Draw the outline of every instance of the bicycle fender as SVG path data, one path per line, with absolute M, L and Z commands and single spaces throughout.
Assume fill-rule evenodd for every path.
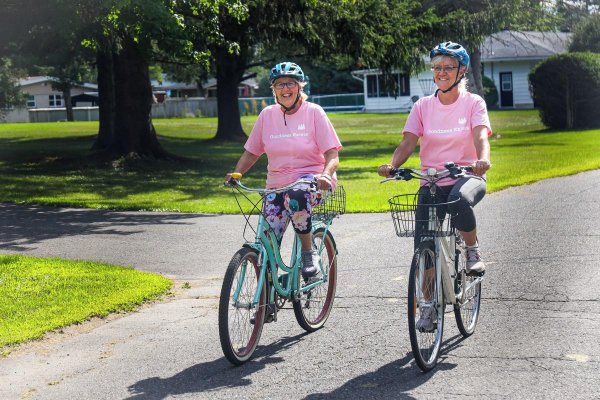
M 334 238 L 330 231 L 328 231 L 326 232 L 326 236 L 328 236 L 330 238 L 335 250 L 335 254 L 338 255 L 338 249 Z M 318 232 L 325 232 L 325 228 L 321 227 L 318 228 L 312 231 L 312 233 L 313 235 Z

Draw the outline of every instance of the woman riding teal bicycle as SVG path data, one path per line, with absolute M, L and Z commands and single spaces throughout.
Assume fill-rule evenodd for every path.
M 342 147 L 338 137 L 330 121 L 323 110 L 319 105 L 306 101 L 308 96 L 303 91 L 306 81 L 303 71 L 297 64 L 290 62 L 283 62 L 274 66 L 271 70 L 269 78 L 276 104 L 266 107 L 260 114 L 244 147 L 245 149 L 236 166 L 234 173 L 244 174 L 252 167 L 263 153 L 267 154 L 268 162 L 267 188 L 273 189 L 286 186 L 298 180 L 316 180 L 318 191 L 310 191 L 307 184 L 299 185 L 283 193 L 272 193 L 267 196 L 264 209 L 265 217 L 280 241 L 290 220 L 301 241 L 302 247 L 302 276 L 306 282 L 318 274 L 318 263 L 316 251 L 312 248 L 311 219 L 311 209 L 321 202 L 320 190 L 330 190 L 336 187 L 336 170 L 339 163 L 338 152 Z M 225 176 L 226 183 L 230 180 L 232 172 Z

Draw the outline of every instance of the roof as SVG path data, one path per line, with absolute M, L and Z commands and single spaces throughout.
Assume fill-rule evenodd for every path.
M 485 62 L 513 60 L 518 59 L 543 59 L 556 54 L 567 52 L 571 34 L 563 32 L 545 32 L 523 31 L 509 31 L 507 30 L 495 33 L 487 37 L 481 47 L 481 60 Z
M 258 84 L 255 78 L 248 78 L 240 82 L 240 85 L 252 87 L 252 88 L 257 89 L 259 85 Z M 202 84 L 205 89 L 209 89 L 216 88 L 217 86 L 217 82 L 216 78 L 209 78 L 209 79 L 202 83 Z
M 198 89 L 197 84 L 193 83 L 179 82 L 166 79 L 166 75 L 164 73 L 162 82 L 158 82 L 157 80 L 151 80 L 151 85 L 153 89 L 172 90 L 193 90 Z
M 46 82 L 57 82 L 58 80 L 57 78 L 49 76 L 31 76 L 23 79 L 19 79 L 19 86 L 24 87 L 33 85 Z M 84 88 L 87 89 L 97 90 L 97 85 L 90 83 L 84 83 L 82 84 L 77 84 L 73 86 Z
M 151 80 L 151 84 L 154 89 L 171 90 L 194 89 L 198 89 L 198 85 L 195 83 L 191 83 L 172 81 L 166 79 L 166 75 L 164 73 L 162 83 L 160 83 L 156 80 Z M 212 88 L 216 88 L 217 84 L 216 78 L 210 78 L 202 83 L 202 87 L 206 89 Z M 245 85 L 254 88 L 258 88 L 258 84 L 254 78 L 249 78 L 242 81 L 240 85 Z

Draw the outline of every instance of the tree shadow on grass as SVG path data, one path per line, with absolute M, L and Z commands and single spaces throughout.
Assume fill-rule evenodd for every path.
M 0 249 L 18 251 L 26 250 L 31 246 L 44 241 L 67 236 L 97 235 L 119 235 L 126 236 L 142 232 L 145 225 L 177 224 L 193 224 L 192 219 L 204 216 L 197 214 L 155 213 L 130 213 L 115 211 L 79 209 L 66 209 L 31 205 L 27 206 L 10 204 L 0 204 Z M 130 229 L 134 226 L 138 229 Z
M 127 399 L 163 399 L 174 396 L 195 393 L 204 393 L 229 388 L 243 387 L 252 385 L 252 380 L 247 377 L 263 369 L 269 364 L 281 363 L 285 360 L 276 354 L 299 342 L 309 333 L 303 333 L 294 336 L 282 338 L 266 346 L 258 346 L 254 358 L 241 366 L 237 367 L 232 366 L 224 357 L 213 361 L 195 365 L 167 378 L 153 377 L 139 381 L 128 388 L 132 396 Z

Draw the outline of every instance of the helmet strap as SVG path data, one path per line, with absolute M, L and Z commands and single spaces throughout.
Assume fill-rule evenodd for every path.
M 284 105 L 278 100 L 277 102 L 284 110 L 284 123 L 287 127 L 286 117 L 286 113 L 294 109 L 298 102 L 300 98 L 300 92 L 299 90 L 296 98 L 292 106 L 290 107 L 289 108 Z

